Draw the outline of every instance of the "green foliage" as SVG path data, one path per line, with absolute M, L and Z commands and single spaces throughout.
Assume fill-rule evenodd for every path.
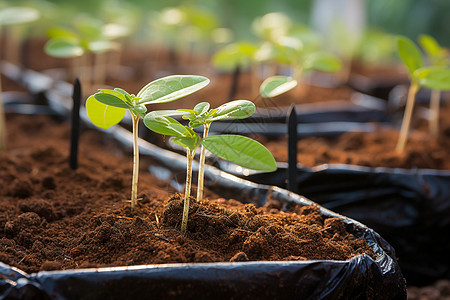
M 267 98 L 271 98 L 277 96 L 286 92 L 292 89 L 297 85 L 297 81 L 291 77 L 285 76 L 271 76 L 264 80 L 260 87 L 260 92 L 261 96 Z
M 202 76 L 188 75 L 172 75 L 174 76 L 169 76 L 153 81 L 140 90 L 137 96 L 140 98 L 138 104 L 149 104 L 170 102 L 193 93 L 209 84 L 210 80 L 207 78 Z
M 203 139 L 201 143 L 213 154 L 223 159 L 234 162 L 239 165 L 250 169 L 270 172 L 276 170 L 276 163 L 274 158 L 268 149 L 258 142 L 247 137 L 236 135 L 217 135 L 215 136 L 210 136 Z
M 450 68 L 444 64 L 446 61 L 446 53 L 445 49 L 441 48 L 437 42 L 430 36 L 423 35 L 418 38 L 424 50 L 428 55 L 432 65 L 428 67 L 424 67 L 422 55 L 419 48 L 409 39 L 405 37 L 398 37 L 398 52 L 403 61 L 410 73 L 412 84 L 438 90 L 450 90 Z
M 174 136 L 173 141 L 178 144 L 191 150 L 195 150 L 200 144 L 217 156 L 230 161 L 247 168 L 264 171 L 272 171 L 276 170 L 276 163 L 271 153 L 261 144 L 247 137 L 232 135 L 219 135 L 207 137 L 201 140 L 199 136 L 194 132 L 190 126 L 185 126 L 167 115 L 173 115 L 176 111 L 160 111 L 150 113 L 145 116 L 144 121 L 145 126 L 154 132 L 165 135 Z M 182 111 L 179 113 L 190 113 L 190 116 L 184 115 L 184 117 L 191 118 L 189 122 L 197 126 L 210 123 L 215 120 L 226 118 L 246 118 L 251 111 L 250 105 L 245 104 L 244 100 L 237 100 L 236 103 L 226 103 L 230 104 L 208 112 L 212 112 L 208 117 L 198 121 L 202 116 L 209 115 L 203 107 L 207 107 L 206 102 L 202 102 L 191 111 Z M 202 114 L 197 113 L 201 110 Z
M 247 42 L 237 42 L 228 45 L 216 52 L 212 58 L 212 63 L 214 67 L 220 70 L 225 71 L 232 71 L 238 67 L 244 69 L 248 68 L 251 64 L 253 60 L 254 55 L 257 49 L 257 46 L 251 43 Z
M 22 24 L 32 22 L 39 19 L 40 15 L 39 11 L 31 7 L 11 6 L 10 7 L 6 7 L 0 10 L 0 25 L 11 25 Z
M 95 99 L 94 96 L 90 96 L 86 102 L 86 108 L 88 113 L 88 117 L 89 117 L 93 124 L 101 128 L 106 129 L 120 122 L 123 118 L 125 114 L 126 110 L 121 108 L 116 107 L 107 105 L 100 102 Z
M 45 45 L 44 51 L 48 54 L 55 57 L 62 58 L 78 57 L 83 55 L 85 53 L 85 49 L 80 45 L 79 41 L 75 39 L 59 37 L 60 38 L 55 38 L 48 41 Z
M 397 41 L 398 49 L 398 53 L 408 70 L 412 77 L 414 72 L 415 71 L 423 66 L 422 56 L 420 51 L 418 47 L 409 38 L 400 36 Z
M 139 91 L 138 96 L 129 93 L 121 89 L 117 88 L 113 90 L 102 89 L 88 99 L 90 102 L 95 101 L 104 105 L 91 105 L 87 107 L 89 116 L 94 125 L 98 126 L 105 129 L 119 123 L 122 119 L 127 109 L 136 116 L 144 117 L 147 111 L 146 104 L 161 103 L 173 101 L 190 94 L 204 87 L 209 83 L 209 79 L 201 76 L 189 75 L 172 75 L 151 82 Z M 123 111 L 122 118 L 119 119 L 119 111 Z M 110 107 L 116 108 L 111 110 Z M 115 114 L 110 114 L 111 111 Z
M 450 69 L 447 67 L 437 66 L 435 67 L 429 67 L 421 68 L 415 71 L 414 77 L 418 78 L 420 86 L 426 87 L 431 89 L 442 90 L 450 90 Z
M 316 52 L 317 53 L 312 53 L 306 56 L 303 63 L 303 70 L 315 70 L 323 72 L 333 73 L 338 71 L 341 69 L 342 65 L 341 61 L 334 56 L 328 53 Z
M 386 64 L 396 60 L 397 44 L 397 37 L 394 35 L 386 33 L 379 29 L 371 28 L 365 31 L 360 44 L 357 50 L 357 54 L 360 59 L 365 62 L 372 64 Z
M 47 34 L 50 39 L 46 44 L 44 50 L 48 55 L 58 57 L 75 57 L 80 56 L 80 49 L 82 49 L 84 54 L 85 52 L 102 53 L 116 49 L 120 46 L 112 40 L 123 35 L 122 33 L 126 31 L 122 25 L 109 23 L 110 24 L 103 24 L 100 20 L 84 15 L 80 15 L 75 18 L 71 28 L 55 27 L 48 30 Z M 118 34 L 117 30 L 122 30 L 122 32 Z M 113 25 L 117 25 L 114 30 Z M 121 29 L 116 29 L 118 25 Z

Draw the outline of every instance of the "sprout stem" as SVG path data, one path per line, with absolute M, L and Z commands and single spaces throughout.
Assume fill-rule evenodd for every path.
M 409 89 L 408 94 L 407 102 L 401 126 L 401 129 L 398 142 L 396 147 L 396 151 L 399 153 L 403 153 L 406 143 L 407 137 L 409 130 L 414 106 L 415 98 L 416 94 L 418 90 L 418 85 L 416 82 L 412 82 Z
M 431 91 L 430 106 L 431 116 L 429 126 L 430 132 L 432 136 L 437 137 L 439 133 L 439 117 L 440 103 L 441 91 L 439 90 L 434 89 Z
M 201 148 L 201 152 L 199 164 L 198 181 L 197 186 L 198 184 L 197 193 L 197 201 L 198 201 L 202 200 L 203 196 L 204 180 L 204 174 L 205 154 L 205 148 L 202 144 Z M 208 135 L 210 124 L 204 124 L 204 129 L 203 138 L 206 138 Z
M 138 177 L 139 171 L 139 156 L 138 137 L 138 133 L 139 115 L 135 115 L 131 112 L 132 118 L 133 128 L 133 171 L 132 182 L 131 203 L 131 207 L 132 211 L 134 211 L 136 206 L 137 198 Z
M 6 126 L 4 109 L 3 104 L 2 94 L 1 75 L 0 77 L 0 151 L 6 150 Z
M 190 194 L 192 179 L 192 164 L 195 153 L 195 150 L 187 149 L 187 165 L 186 182 L 185 193 L 184 204 L 182 220 L 181 228 L 181 232 L 184 234 L 186 233 L 187 225 L 189 210 L 189 202 Z

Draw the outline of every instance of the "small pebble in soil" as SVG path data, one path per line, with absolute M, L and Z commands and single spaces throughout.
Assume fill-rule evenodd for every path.
M 247 255 L 243 252 L 239 252 L 235 254 L 230 260 L 230 262 L 239 262 L 248 261 L 248 259 Z

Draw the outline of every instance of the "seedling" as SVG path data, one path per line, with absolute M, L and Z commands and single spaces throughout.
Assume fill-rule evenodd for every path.
M 220 70 L 228 72 L 233 72 L 232 83 L 230 87 L 228 98 L 233 99 L 236 95 L 238 88 L 239 78 L 242 70 L 249 69 L 253 71 L 254 67 L 254 56 L 257 49 L 257 45 L 247 42 L 236 42 L 228 45 L 217 51 L 212 58 L 212 63 L 214 67 Z
M 155 111 L 147 114 L 144 120 L 144 124 L 151 130 L 160 134 L 174 136 L 173 141 L 179 145 L 186 148 L 187 156 L 187 171 L 183 215 L 181 227 L 181 232 L 186 233 L 189 207 L 189 201 L 192 178 L 192 163 L 196 149 L 202 144 L 198 182 L 197 202 L 201 200 L 203 192 L 204 164 L 205 160 L 205 148 L 215 155 L 221 158 L 235 163 L 241 166 L 252 169 L 270 172 L 276 170 L 276 163 L 271 153 L 262 144 L 247 137 L 236 135 L 222 135 L 208 136 L 209 127 L 212 122 L 218 120 L 232 118 L 241 119 L 250 116 L 255 110 L 254 104 L 246 100 L 236 100 L 225 104 L 216 109 L 209 110 L 209 103 L 203 102 L 196 105 L 193 110 L 163 111 Z M 169 116 L 181 115 L 190 121 L 188 126 L 184 126 L 174 119 Z M 202 125 L 204 126 L 203 138 L 201 139 L 192 129 Z
M 265 98 L 272 98 L 282 94 L 292 89 L 297 86 L 298 82 L 293 78 L 289 76 L 271 76 L 266 78 L 260 86 L 260 95 Z
M 101 128 L 106 129 L 119 123 L 123 118 L 127 110 L 130 112 L 132 119 L 133 144 L 133 170 L 131 200 L 131 207 L 134 211 L 137 200 L 137 193 L 139 162 L 138 133 L 138 126 L 140 117 L 144 117 L 147 110 L 145 105 L 149 104 L 164 103 L 173 101 L 188 95 L 204 87 L 209 83 L 209 79 L 201 76 L 189 75 L 172 75 L 151 82 L 141 89 L 137 95 L 131 94 L 119 88 L 112 90 L 106 90 L 102 89 L 97 93 L 88 98 L 86 104 L 88 115 L 93 124 Z
M 119 45 L 112 40 L 122 35 L 119 31 L 125 30 L 117 24 L 103 24 L 98 20 L 86 17 L 78 17 L 74 24 L 74 29 L 69 29 L 57 27 L 49 30 L 48 35 L 50 38 L 46 44 L 44 50 L 48 55 L 60 58 L 72 58 L 72 73 L 79 73 L 71 76 L 80 77 L 83 81 L 85 86 L 89 86 L 90 79 L 93 78 L 93 83 L 100 84 L 104 84 L 106 73 L 106 61 L 105 52 L 118 49 Z M 93 53 L 95 60 L 93 74 L 87 74 L 89 64 L 88 53 Z
M 408 93 L 406 106 L 403 118 L 398 142 L 395 150 L 400 153 L 404 151 L 411 120 L 416 94 L 420 87 L 426 87 L 432 89 L 445 90 L 450 89 L 450 69 L 446 67 L 433 66 L 431 67 L 424 67 L 421 53 L 417 46 L 409 39 L 405 37 L 399 37 L 397 42 L 398 44 L 398 53 L 408 70 L 411 82 Z
M 421 35 L 419 38 L 419 42 L 426 55 L 431 66 L 442 67 L 449 66 L 450 62 L 447 49 L 440 46 L 436 40 L 432 37 L 428 35 Z M 430 104 L 430 110 L 431 114 L 429 126 L 430 132 L 433 136 L 437 137 L 439 132 L 439 114 L 440 106 L 441 90 L 437 89 L 432 89 L 431 93 Z

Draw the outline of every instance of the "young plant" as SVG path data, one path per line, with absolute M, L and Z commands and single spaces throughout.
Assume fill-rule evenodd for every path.
M 90 83 L 99 84 L 104 84 L 106 73 L 106 52 L 113 50 L 117 50 L 120 45 L 113 40 L 125 34 L 125 28 L 117 24 L 110 23 L 104 24 L 98 20 L 90 17 L 80 16 L 74 21 L 74 28 L 69 29 L 58 27 L 53 28 L 48 31 L 48 35 L 50 38 L 45 45 L 44 51 L 49 55 L 60 58 L 72 58 L 72 64 L 71 72 L 73 77 L 80 77 L 84 84 L 86 90 L 90 89 Z M 93 74 L 88 74 L 89 66 L 89 52 L 94 54 Z
M 180 113 L 185 113 L 182 118 L 189 121 L 189 127 L 196 128 L 203 125 L 204 128 L 203 133 L 203 140 L 208 136 L 209 130 L 212 122 L 225 119 L 242 119 L 250 117 L 256 110 L 254 103 L 247 100 L 235 100 L 224 104 L 215 109 L 210 109 L 210 104 L 206 102 L 202 102 L 196 105 L 193 110 L 179 109 Z M 205 147 L 202 143 L 199 165 L 197 197 L 197 201 L 199 201 L 203 198 L 204 176 L 205 152 Z
M 196 105 L 193 110 L 163 111 L 155 111 L 147 114 L 144 120 L 144 124 L 151 130 L 160 134 L 174 136 L 173 141 L 179 145 L 186 148 L 187 154 L 187 171 L 183 215 L 181 227 L 181 232 L 186 233 L 189 207 L 189 201 L 192 177 L 192 163 L 195 152 L 199 145 L 202 145 L 198 182 L 197 202 L 201 200 L 203 191 L 205 148 L 215 155 L 223 159 L 231 161 L 241 166 L 252 169 L 270 172 L 276 170 L 276 163 L 271 153 L 261 144 L 247 137 L 236 135 L 222 135 L 208 136 L 209 126 L 213 121 L 230 118 L 243 119 L 253 114 L 255 107 L 250 101 L 244 100 L 236 100 L 225 104 L 216 109 L 209 110 L 209 103 L 203 102 Z M 174 119 L 169 116 L 181 115 L 190 121 L 188 126 L 184 126 Z M 204 131 L 202 140 L 192 129 L 198 127 L 204 124 Z
M 424 34 L 419 37 L 419 42 L 426 55 L 431 66 L 442 67 L 449 66 L 450 62 L 448 55 L 448 50 L 440 46 L 436 40 L 432 37 Z M 430 132 L 433 136 L 437 137 L 439 132 L 439 112 L 440 106 L 441 90 L 437 89 L 431 89 L 430 110 L 431 114 L 429 126 Z
M 133 142 L 133 170 L 131 200 L 131 207 L 133 211 L 137 201 L 137 193 L 139 162 L 138 133 L 138 126 L 140 117 L 144 117 L 147 110 L 145 105 L 149 104 L 164 103 L 173 101 L 188 95 L 204 87 L 209 83 L 209 79 L 201 76 L 187 75 L 172 75 L 151 82 L 141 89 L 137 95 L 131 94 L 119 88 L 112 90 L 107 90 L 103 89 L 88 98 L 86 104 L 88 115 L 93 124 L 104 129 L 108 128 L 119 123 L 123 118 L 127 109 L 130 113 L 132 118 Z
M 424 67 L 422 56 L 420 51 L 416 45 L 409 39 L 405 37 L 399 37 L 397 42 L 398 44 L 398 53 L 407 68 L 411 82 L 408 93 L 406 106 L 403 118 L 398 142 L 396 148 L 397 152 L 402 153 L 405 147 L 410 126 L 416 95 L 420 87 L 426 87 L 432 89 L 445 90 L 450 89 L 450 69 L 447 67 L 431 66 L 433 67 Z

